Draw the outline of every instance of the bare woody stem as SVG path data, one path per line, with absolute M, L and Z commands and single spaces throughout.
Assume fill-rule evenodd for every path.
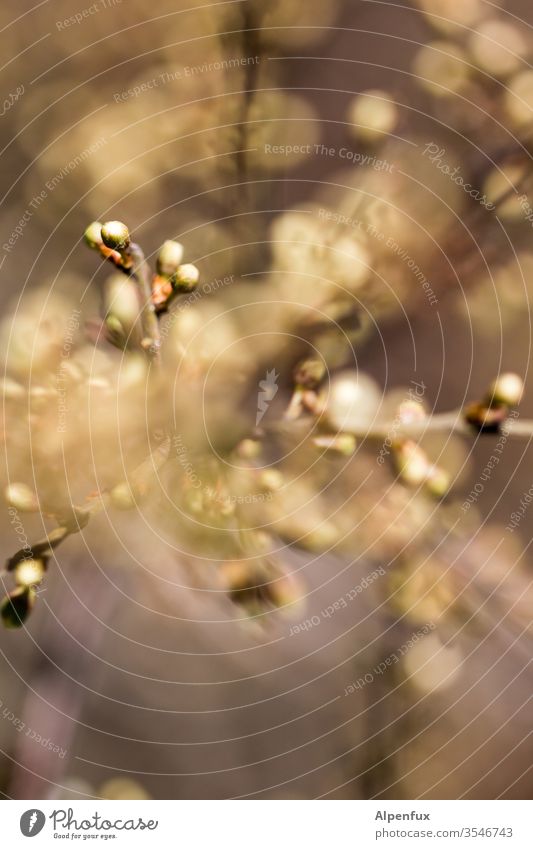
M 132 242 L 128 248 L 128 252 L 133 262 L 133 266 L 130 273 L 138 287 L 141 303 L 141 320 L 143 340 L 143 347 L 153 361 L 160 362 L 160 333 L 158 320 L 153 303 L 150 276 L 150 272 L 142 250 L 138 244 Z

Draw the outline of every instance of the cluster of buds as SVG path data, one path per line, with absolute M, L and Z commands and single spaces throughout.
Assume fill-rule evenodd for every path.
M 176 295 L 189 293 L 193 291 L 199 282 L 199 270 L 195 265 L 188 263 L 182 264 L 184 250 L 182 244 L 173 240 L 167 240 L 160 249 L 156 263 L 156 272 L 152 280 L 152 301 L 157 313 L 161 313 L 167 310 L 170 303 Z
M 85 241 L 90 248 L 99 251 L 102 257 L 112 262 L 121 270 L 128 271 L 133 267 L 134 261 L 130 248 L 131 242 L 129 231 L 124 223 L 117 221 L 110 221 L 103 224 L 101 222 L 95 221 L 86 228 L 84 235 Z
M 245 560 L 238 561 L 226 561 L 219 566 L 219 573 L 222 584 L 232 602 L 241 607 L 249 617 L 259 616 L 270 610 L 285 608 L 294 606 L 302 599 L 303 589 L 294 574 L 284 572 L 270 563 Z
M 494 380 L 481 402 L 475 402 L 467 406 L 464 411 L 464 416 L 467 422 L 480 432 L 497 433 L 509 414 L 510 408 L 518 405 L 523 395 L 524 385 L 522 379 L 516 373 L 504 373 Z
M 140 246 L 132 242 L 128 227 L 120 221 L 110 221 L 103 224 L 97 221 L 90 224 L 85 231 L 84 238 L 89 247 L 98 251 L 103 258 L 110 261 L 121 272 L 131 278 L 132 284 L 130 288 L 122 282 L 117 298 L 118 281 L 109 281 L 108 289 L 112 290 L 112 306 L 104 320 L 109 341 L 121 348 L 140 342 L 142 349 L 151 355 L 158 355 L 158 335 L 156 314 L 165 312 L 175 296 L 193 291 L 199 282 L 199 270 L 192 264 L 182 264 L 184 248 L 178 241 L 167 240 L 160 249 L 156 261 L 156 272 L 151 275 Z M 139 318 L 141 339 L 136 339 L 139 333 Z
M 393 445 L 393 452 L 396 466 L 399 476 L 407 485 L 415 487 L 424 486 L 429 493 L 437 498 L 443 498 L 447 493 L 451 484 L 450 476 L 445 469 L 431 463 L 426 453 L 421 446 L 411 439 L 398 439 Z
M 293 376 L 295 385 L 291 400 L 285 414 L 285 418 L 289 420 L 297 419 L 305 411 L 316 413 L 318 405 L 318 396 L 317 391 L 326 373 L 326 367 L 324 362 L 317 358 L 307 358 L 299 363 L 294 370 Z

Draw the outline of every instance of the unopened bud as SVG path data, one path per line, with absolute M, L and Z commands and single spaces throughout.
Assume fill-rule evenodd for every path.
M 36 593 L 33 588 L 27 588 L 19 587 L 6 596 L 3 601 L 0 610 L 0 616 L 5 627 L 10 628 L 17 628 L 22 626 L 31 612 L 35 603 Z
M 121 510 L 128 510 L 136 507 L 136 500 L 135 495 L 129 484 L 126 482 L 122 482 L 113 488 L 110 493 L 110 499 L 113 506 Z
M 276 491 L 282 488 L 284 481 L 283 475 L 279 470 L 272 468 L 263 470 L 259 477 L 259 484 L 261 488 L 270 491 Z
M 102 222 L 94 221 L 85 229 L 84 236 L 85 241 L 90 248 L 95 249 L 99 248 L 102 244 Z
M 487 400 L 490 406 L 514 406 L 518 404 L 522 398 L 524 387 L 523 381 L 521 377 L 514 373 L 504 373 L 497 378 L 491 385 L 487 394 Z
M 299 363 L 295 370 L 294 375 L 295 383 L 300 386 L 310 389 L 316 388 L 324 376 L 326 371 L 325 363 L 321 360 L 316 358 L 310 358 Z
M 444 469 L 433 465 L 429 470 L 426 482 L 426 486 L 429 492 L 436 498 L 442 498 L 446 495 L 450 488 L 451 481 L 450 476 Z
M 422 421 L 426 416 L 426 412 L 423 403 L 419 401 L 409 399 L 411 400 L 404 400 L 399 406 L 397 415 L 401 424 L 405 425 Z
M 262 446 L 260 441 L 247 438 L 240 442 L 237 447 L 237 452 L 240 457 L 244 459 L 251 460 L 256 458 L 260 455 Z
M 156 262 L 158 274 L 169 277 L 176 273 L 183 257 L 183 247 L 181 243 L 171 240 L 166 240 L 162 246 L 158 254 Z
M 14 573 L 14 579 L 19 587 L 29 588 L 38 584 L 42 581 L 45 571 L 45 566 L 43 561 L 39 559 L 26 559 L 20 561 L 15 568 Z
M 423 450 L 416 443 L 411 440 L 406 440 L 395 448 L 395 455 L 398 471 L 403 480 L 408 484 L 416 487 L 426 481 L 430 471 L 430 467 L 427 456 Z
M 101 236 L 104 244 L 109 248 L 115 250 L 124 250 L 130 245 L 130 236 L 129 231 L 126 225 L 119 221 L 110 221 L 103 224 L 101 228 Z
M 21 512 L 34 512 L 38 511 L 39 507 L 38 501 L 36 496 L 30 487 L 23 483 L 17 482 L 8 485 L 3 492 L 7 503 L 12 507 Z
M 172 283 L 174 290 L 178 293 L 185 293 L 193 291 L 198 283 L 199 279 L 199 270 L 194 264 L 185 264 L 179 266 L 172 278 Z
M 105 303 L 107 313 L 106 318 L 106 327 L 112 332 L 123 333 L 126 337 L 131 333 L 139 318 L 140 312 L 140 305 L 137 287 L 131 278 L 126 277 L 122 274 L 116 273 L 106 280 L 104 291 Z

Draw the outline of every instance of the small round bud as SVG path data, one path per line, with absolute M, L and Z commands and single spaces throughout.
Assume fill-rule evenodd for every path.
M 412 486 L 418 486 L 427 480 L 431 468 L 426 453 L 416 443 L 411 440 L 406 440 L 399 445 L 395 450 L 396 464 L 400 475 L 404 482 Z
M 115 344 L 121 346 L 126 342 L 126 334 L 119 319 L 114 314 L 109 314 L 104 321 L 109 340 Z
M 462 48 L 452 42 L 436 41 L 424 45 L 415 56 L 414 67 L 414 73 L 419 84 L 433 95 L 440 98 L 452 97 L 465 88 L 468 83 L 471 68 L 466 55 Z
M 131 334 L 139 318 L 140 312 L 140 304 L 138 290 L 133 280 L 120 273 L 116 273 L 106 280 L 104 287 L 104 300 L 106 311 L 106 326 L 111 332 L 124 333 L 126 337 Z M 111 322 L 107 321 L 112 317 Z
M 356 139 L 371 143 L 382 140 L 385 136 L 393 131 L 398 121 L 398 110 L 390 94 L 385 91 L 375 90 L 369 90 L 358 95 L 350 104 L 348 115 L 352 133 Z
M 259 484 L 261 488 L 267 491 L 277 491 L 281 489 L 284 483 L 283 475 L 278 469 L 270 468 L 262 471 L 259 477 Z
M 176 273 L 183 257 L 183 247 L 181 243 L 171 240 L 166 240 L 162 246 L 156 259 L 157 270 L 159 274 L 169 277 Z
M 514 406 L 518 404 L 522 398 L 524 387 L 523 381 L 520 376 L 514 373 L 504 373 L 497 378 L 492 384 L 487 395 L 487 400 L 491 406 Z
M 45 571 L 44 561 L 37 559 L 26 559 L 20 561 L 15 568 L 14 573 L 14 579 L 19 587 L 29 588 L 38 584 L 42 581 Z
M 126 482 L 122 482 L 113 488 L 110 493 L 110 499 L 113 506 L 121 510 L 128 510 L 136 507 L 136 502 L 135 495 L 129 484 Z
M 6 596 L 3 601 L 0 610 L 0 616 L 5 627 L 10 628 L 17 628 L 22 626 L 31 612 L 35 603 L 36 593 L 33 588 L 27 588 L 19 587 Z
M 198 283 L 199 279 L 199 270 L 194 264 L 185 264 L 179 266 L 172 278 L 172 284 L 175 291 L 179 293 L 184 293 L 193 291 Z
M 247 438 L 240 442 L 237 447 L 237 453 L 242 459 L 251 460 L 255 459 L 260 456 L 262 447 L 260 441 Z
M 424 420 L 426 417 L 426 411 L 422 402 L 409 399 L 410 400 L 405 400 L 399 405 L 397 414 L 399 422 L 403 425 L 407 425 Z
M 294 378 L 297 385 L 311 389 L 317 386 L 325 375 L 326 369 L 324 362 L 316 358 L 310 358 L 299 363 L 294 372 Z
M 443 469 L 433 465 L 429 470 L 427 477 L 426 486 L 429 492 L 436 498 L 442 498 L 446 495 L 450 488 L 451 483 L 449 474 Z
M 381 396 L 377 386 L 373 380 L 363 373 L 347 370 L 339 373 L 332 379 L 328 394 L 327 386 L 323 392 L 326 409 L 326 415 L 329 422 L 335 429 L 343 431 L 353 431 L 364 430 L 371 426 L 379 408 Z
M 38 501 L 32 489 L 23 483 L 17 482 L 8 485 L 4 490 L 4 494 L 7 504 L 22 512 L 36 512 L 39 508 Z
M 480 23 L 469 39 L 470 50 L 475 63 L 484 71 L 495 77 L 504 77 L 520 69 L 528 53 L 528 46 L 519 29 L 511 24 L 499 19 L 489 19 Z
M 85 241 L 90 248 L 96 249 L 102 245 L 102 222 L 94 221 L 85 229 L 84 236 Z
M 130 236 L 129 231 L 126 225 L 119 221 L 110 221 L 103 224 L 101 230 L 101 236 L 104 243 L 108 248 L 115 250 L 123 250 L 129 246 L 130 242 Z

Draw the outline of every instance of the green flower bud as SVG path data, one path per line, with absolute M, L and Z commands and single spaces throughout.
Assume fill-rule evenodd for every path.
M 133 490 L 127 482 L 122 482 L 113 488 L 110 493 L 111 504 L 118 509 L 123 510 L 128 510 L 136 507 L 136 499 Z
M 32 489 L 23 483 L 17 482 L 7 486 L 4 491 L 4 495 L 7 503 L 12 507 L 21 512 L 34 512 L 38 511 L 39 507 L 38 501 Z
M 259 484 L 261 489 L 272 492 L 280 490 L 283 486 L 284 482 L 283 474 L 278 470 L 274 468 L 270 468 L 262 471 L 259 477 Z
M 34 606 L 36 598 L 36 591 L 32 588 L 27 588 L 19 587 L 4 598 L 0 608 L 0 616 L 5 627 L 10 628 L 17 628 L 22 626 L 31 612 Z
M 14 579 L 19 587 L 29 588 L 38 584 L 42 581 L 45 571 L 45 566 L 43 561 L 39 559 L 26 559 L 20 561 L 15 568 L 14 573 Z
M 436 498 L 442 498 L 446 495 L 450 488 L 451 483 L 450 476 L 445 470 L 437 466 L 433 466 L 429 470 L 426 483 L 426 486 L 429 492 Z
M 185 264 L 179 266 L 176 272 L 172 277 L 172 285 L 174 290 L 178 293 L 185 293 L 193 291 L 197 285 L 199 280 L 199 270 L 192 264 Z
M 99 248 L 102 244 L 102 223 L 94 220 L 86 229 L 84 233 L 84 238 L 88 246 L 93 249 Z
M 240 457 L 247 460 L 253 460 L 260 456 L 262 448 L 260 441 L 248 438 L 241 441 L 237 447 L 237 452 Z
M 395 457 L 397 469 L 399 474 L 406 484 L 413 486 L 418 486 L 426 481 L 430 472 L 430 465 L 426 453 L 416 443 L 411 440 L 406 440 L 397 446 L 395 450 Z
M 324 376 L 326 371 L 325 363 L 321 360 L 316 358 L 310 358 L 299 363 L 294 372 L 294 378 L 297 385 L 302 386 L 309 389 L 316 388 Z
M 138 290 L 133 280 L 120 273 L 116 273 L 106 280 L 104 291 L 104 298 L 106 310 L 106 326 L 111 333 L 123 334 L 127 337 L 133 330 L 139 318 L 140 308 Z
M 523 381 L 520 376 L 514 373 L 505 373 L 501 375 L 492 383 L 487 395 L 487 400 L 490 406 L 514 406 L 518 404 L 522 398 L 524 387 Z
M 171 240 L 166 240 L 162 246 L 159 252 L 156 263 L 158 273 L 165 276 L 170 277 L 177 271 L 183 257 L 183 246 L 179 242 Z
M 110 221 L 103 224 L 101 230 L 101 236 L 104 243 L 108 248 L 115 250 L 124 250 L 130 245 L 130 236 L 129 231 L 126 225 L 119 221 Z

